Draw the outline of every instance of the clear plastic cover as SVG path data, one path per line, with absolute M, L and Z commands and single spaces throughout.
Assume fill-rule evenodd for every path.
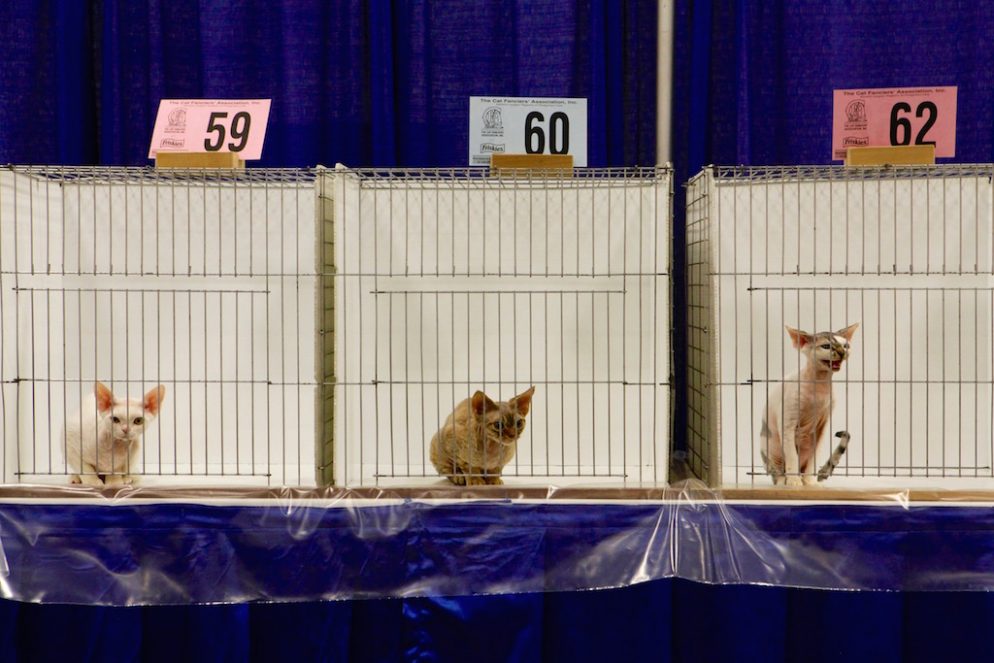
M 751 499 L 713 492 L 693 481 L 668 489 L 512 489 L 490 486 L 473 492 L 443 488 L 408 490 L 198 490 L 135 488 L 99 491 L 88 487 L 4 488 L 0 508 L 0 592 L 6 598 L 24 601 L 108 605 L 300 601 L 579 590 L 618 587 L 667 577 L 710 583 L 743 583 L 844 590 L 985 590 L 994 588 L 989 531 L 994 524 L 994 510 L 976 501 L 981 495 L 794 490 L 797 500 L 782 500 L 784 491 L 771 491 L 772 500 L 761 500 L 764 491 L 750 491 Z

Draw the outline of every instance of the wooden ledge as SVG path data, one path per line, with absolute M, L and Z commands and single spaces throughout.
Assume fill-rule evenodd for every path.
M 275 503 L 290 501 L 333 501 L 350 499 L 373 500 L 472 500 L 638 501 L 719 502 L 723 501 L 784 502 L 890 502 L 901 504 L 920 502 L 945 503 L 994 503 L 994 490 L 908 490 L 894 489 L 860 490 L 811 487 L 785 488 L 781 487 L 710 489 L 695 481 L 667 487 L 543 487 L 487 486 L 471 488 L 448 486 L 382 488 L 372 487 L 346 488 L 266 488 L 236 487 L 213 488 L 197 487 L 127 487 L 96 489 L 80 486 L 40 486 L 14 485 L 0 486 L 0 500 L 45 500 L 90 502 L 94 501 L 126 503 L 130 500 L 209 501 L 271 500 Z

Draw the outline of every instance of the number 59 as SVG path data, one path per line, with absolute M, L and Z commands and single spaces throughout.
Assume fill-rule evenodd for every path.
M 252 118 L 248 112 L 240 111 L 232 117 L 229 131 L 230 135 L 236 142 L 230 142 L 226 145 L 231 152 L 238 152 L 246 147 Z M 209 136 L 204 141 L 204 149 L 209 152 L 220 151 L 225 142 L 226 130 L 225 125 L 217 121 L 227 118 L 228 112 L 211 112 L 206 134 L 216 133 L 216 141 L 212 141 Z

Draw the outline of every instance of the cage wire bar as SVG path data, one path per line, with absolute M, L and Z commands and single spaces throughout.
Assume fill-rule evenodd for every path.
M 560 171 L 492 174 L 486 169 L 338 169 L 321 173 L 322 209 L 333 208 L 335 362 L 333 412 L 324 418 L 335 427 L 334 477 L 338 485 L 414 485 L 445 482 L 428 457 L 431 439 L 457 404 L 479 390 L 502 402 L 534 385 L 536 390 L 515 455 L 501 473 L 506 483 L 662 483 L 666 479 L 670 424 L 670 225 L 672 178 L 669 168 L 577 169 L 567 178 Z
M 994 248 L 992 241 L 992 165 L 943 165 L 925 167 L 851 168 L 825 166 L 737 168 L 709 167 L 689 182 L 687 195 L 688 325 L 688 466 L 694 474 L 714 485 L 770 485 L 772 481 L 760 456 L 764 409 L 776 389 L 804 389 L 799 372 L 806 361 L 787 336 L 785 325 L 809 332 L 836 331 L 859 322 L 848 358 L 832 379 L 834 408 L 812 466 L 818 470 L 835 447 L 834 432 L 847 431 L 852 436 L 847 452 L 825 485 L 853 486 L 893 485 L 943 487 L 990 485 L 994 450 Z
M 330 295 L 321 286 L 332 271 L 323 244 L 327 228 L 318 222 L 313 171 L 292 169 L 206 170 L 201 171 L 137 168 L 8 166 L 0 169 L 0 472 L 3 483 L 66 483 L 68 476 L 82 472 L 67 462 L 66 422 L 82 415 L 97 380 L 109 386 L 117 399 L 138 398 L 159 383 L 166 388 L 160 415 L 146 427 L 135 462 L 125 470 L 147 484 L 240 484 L 315 485 L 332 433 L 321 426 L 318 403 L 328 384 L 320 315 Z

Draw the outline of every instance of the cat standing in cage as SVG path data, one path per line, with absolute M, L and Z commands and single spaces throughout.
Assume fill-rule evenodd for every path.
M 829 477 L 844 453 L 849 441 L 849 433 L 842 431 L 836 434 L 840 441 L 830 458 L 819 471 L 815 471 L 816 453 L 834 405 L 831 379 L 842 367 L 850 352 L 850 342 L 860 323 L 855 323 L 839 331 L 810 334 L 790 327 L 785 327 L 793 345 L 806 358 L 806 364 L 801 370 L 787 377 L 770 392 L 762 420 L 760 454 L 766 470 L 772 476 L 774 484 L 791 486 L 812 485 Z
M 70 483 L 97 486 L 111 486 L 137 483 L 135 477 L 141 436 L 159 414 L 165 395 L 165 387 L 160 385 L 147 392 L 142 399 L 129 398 L 117 399 L 108 387 L 97 381 L 93 393 L 83 400 L 80 410 L 68 419 L 65 430 L 66 461 L 75 474 L 70 476 Z
M 494 402 L 481 391 L 476 391 L 472 397 L 459 403 L 432 439 L 430 449 L 431 460 L 439 473 L 455 485 L 502 485 L 501 471 L 514 456 L 518 440 L 525 429 L 526 421 L 535 387 L 533 387 L 505 402 Z

